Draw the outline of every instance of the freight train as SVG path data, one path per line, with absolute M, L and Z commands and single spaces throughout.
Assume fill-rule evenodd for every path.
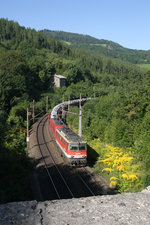
M 73 100 L 68 102 L 62 103 L 54 107 L 54 108 L 48 116 L 49 123 L 49 127 L 52 135 L 56 141 L 57 144 L 59 148 L 68 161 L 71 165 L 82 166 L 86 166 L 87 162 L 87 146 L 85 141 L 71 129 L 67 127 L 67 125 L 63 123 L 61 119 L 59 118 L 58 114 L 62 109 L 63 106 L 67 106 L 69 104 L 76 104 L 80 101 L 84 102 L 91 99 L 89 98 L 87 99 L 81 99 Z

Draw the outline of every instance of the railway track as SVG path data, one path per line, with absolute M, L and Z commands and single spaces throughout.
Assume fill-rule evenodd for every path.
M 94 179 L 92 174 L 88 171 L 88 167 L 77 168 L 75 167 L 69 166 L 65 159 L 60 155 L 59 150 L 57 146 L 50 133 L 48 125 L 47 114 L 40 119 L 38 123 L 36 136 L 40 154 L 41 156 L 40 161 L 40 165 L 37 172 L 38 176 L 41 193 L 43 197 L 43 200 L 64 199 L 71 198 L 75 198 L 99 195 L 105 194 L 103 190 L 98 182 Z
M 50 191 L 52 188 L 54 189 L 53 194 L 55 191 L 54 198 L 54 199 L 71 198 L 71 197 L 73 198 L 74 196 L 66 182 L 65 179 L 62 174 L 54 160 L 52 155 L 50 151 L 44 135 L 44 129 L 45 123 L 47 119 L 45 115 L 40 121 L 37 127 L 37 140 L 38 144 L 42 159 L 43 160 L 45 169 L 47 173 L 48 179 L 50 181 L 49 183 Z

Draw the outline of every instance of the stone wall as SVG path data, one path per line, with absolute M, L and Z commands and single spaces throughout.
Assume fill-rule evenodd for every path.
M 11 203 L 0 205 L 0 225 L 65 225 L 135 225 L 150 225 L 150 194 L 149 188 L 140 193 L 131 193 L 112 195 L 108 195 L 92 197 L 76 199 L 62 200 L 39 202 L 34 201 L 28 202 L 23 202 Z

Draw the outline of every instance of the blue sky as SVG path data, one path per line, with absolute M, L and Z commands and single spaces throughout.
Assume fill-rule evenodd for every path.
M 33 28 L 37 30 L 45 29 L 56 30 L 60 30 L 70 32 L 90 35 L 97 38 L 102 39 L 110 40 L 116 42 L 125 47 L 133 49 L 141 49 L 146 50 L 150 49 L 150 0 L 0 0 L 0 18 L 5 18 L 16 21 L 22 26 Z

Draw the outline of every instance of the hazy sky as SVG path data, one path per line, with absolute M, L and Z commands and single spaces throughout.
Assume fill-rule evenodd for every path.
M 102 39 L 110 40 L 116 42 L 125 47 L 133 49 L 150 49 L 150 0 L 0 0 L 0 18 L 8 18 L 9 20 L 13 20 L 17 22 L 22 26 L 33 28 L 37 30 L 45 29 L 56 30 L 60 30 L 64 31 L 77 33 L 90 35 L 97 38 Z

